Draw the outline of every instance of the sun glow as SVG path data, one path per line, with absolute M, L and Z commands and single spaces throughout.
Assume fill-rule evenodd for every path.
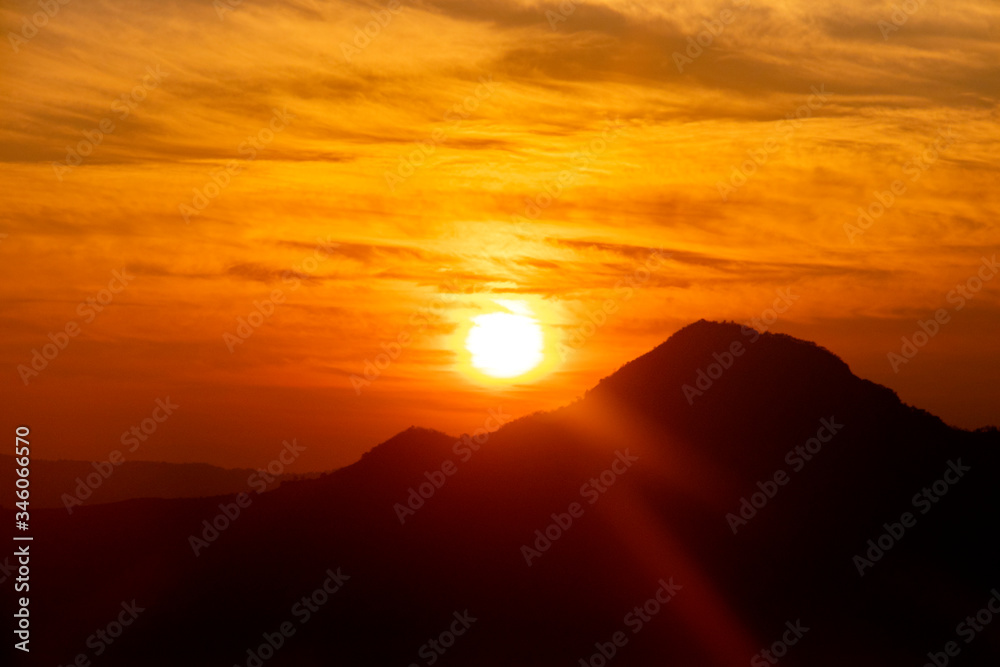
M 510 312 L 498 312 L 479 315 L 472 319 L 473 325 L 466 336 L 465 347 L 471 355 L 471 366 L 484 374 L 496 378 L 511 378 L 520 376 L 537 367 L 544 359 L 544 336 L 541 326 L 525 303 L 514 301 L 497 301 Z

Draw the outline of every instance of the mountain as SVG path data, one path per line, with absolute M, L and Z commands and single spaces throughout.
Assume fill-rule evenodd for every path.
M 1000 633 L 986 626 L 975 632 L 965 619 L 986 608 L 1000 582 L 1000 547 L 992 520 L 997 513 L 1000 436 L 995 429 L 966 432 L 901 402 L 891 390 L 856 377 L 836 355 L 809 342 L 701 320 L 609 376 L 575 402 L 559 410 L 508 420 L 498 404 L 493 420 L 507 422 L 495 432 L 455 436 L 413 427 L 373 449 L 353 465 L 315 479 L 288 483 L 269 493 L 194 499 L 144 500 L 31 513 L 40 538 L 32 546 L 32 661 L 69 666 L 79 654 L 103 665 L 459 665 L 492 666 L 620 665 L 920 665 L 943 659 L 969 666 L 998 664 Z M 109 644 L 94 632 L 118 619 L 130 622 Z
M 181 464 L 143 461 L 101 462 L 31 459 L 32 483 L 31 504 L 33 508 L 61 508 L 70 513 L 80 506 L 112 503 L 135 498 L 182 498 L 234 494 L 255 489 L 274 488 L 284 482 L 318 475 L 269 475 L 253 469 L 227 469 L 201 463 L 185 463 Z M 0 455 L 0 482 L 5 490 L 14 488 L 16 462 L 14 456 Z M 13 508 L 16 500 L 13 494 L 4 494 L 0 499 L 0 507 Z

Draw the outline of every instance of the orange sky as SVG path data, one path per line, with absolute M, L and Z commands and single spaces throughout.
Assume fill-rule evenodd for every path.
M 998 252 L 1000 7 L 988 0 L 925 4 L 893 25 L 891 2 L 566 2 L 443 0 L 412 2 L 116 2 L 70 0 L 33 31 L 34 1 L 3 4 L 0 154 L 3 396 L 11 424 L 27 422 L 39 436 L 38 458 L 106 458 L 124 431 L 151 415 L 158 397 L 180 405 L 132 458 L 263 466 L 293 436 L 307 446 L 300 470 L 338 467 L 411 423 L 459 433 L 480 427 L 496 406 L 515 416 L 567 403 L 595 382 L 693 320 L 758 318 L 786 288 L 799 297 L 770 329 L 817 341 L 843 357 L 857 374 L 895 389 L 903 399 L 964 428 L 1000 422 L 1000 280 L 986 280 L 960 311 L 947 296 Z M 615 306 L 605 323 L 524 383 L 486 385 L 462 371 L 460 335 L 476 314 L 500 310 L 495 299 L 523 300 L 542 321 L 550 345 L 566 344 L 606 300 Z M 895 372 L 886 357 L 941 307 L 951 318 L 913 359 Z M 359 395 L 350 380 L 402 333 L 411 342 Z M 36 377 L 17 370 L 70 322 L 80 329 Z M 280 301 L 263 324 L 238 345 L 223 338 L 272 295 Z M 859 206 L 875 211 L 892 202 L 866 229 L 856 228 Z M 98 313 L 86 299 L 109 299 Z

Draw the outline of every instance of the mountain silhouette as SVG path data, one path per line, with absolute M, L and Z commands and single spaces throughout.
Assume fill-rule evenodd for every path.
M 146 500 L 32 513 L 39 538 L 32 546 L 32 662 L 70 665 L 80 653 L 101 665 L 468 665 L 472 666 L 635 665 L 721 666 L 734 664 L 843 665 L 924 665 L 934 656 L 965 665 L 995 665 L 1000 654 L 1000 631 L 987 625 L 975 632 L 961 623 L 986 607 L 1000 583 L 1000 544 L 995 537 L 999 435 L 996 430 L 962 431 L 900 401 L 893 391 L 854 376 L 844 361 L 815 344 L 730 324 L 699 321 L 622 367 L 566 408 L 509 420 L 497 405 L 495 432 L 455 436 L 413 427 L 376 447 L 354 464 L 316 479 L 288 482 L 267 493 L 213 498 Z M 123 615 L 130 622 L 110 644 L 94 634 Z

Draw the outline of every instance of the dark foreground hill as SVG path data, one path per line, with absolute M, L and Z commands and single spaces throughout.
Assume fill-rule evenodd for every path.
M 856 377 L 829 351 L 786 336 L 755 333 L 735 325 L 698 322 L 622 368 L 565 409 L 518 419 L 478 442 L 421 429 L 407 430 L 336 473 L 246 498 L 147 500 L 32 514 L 38 539 L 32 546 L 32 664 L 70 665 L 81 653 L 95 665 L 294 665 L 454 665 L 484 667 L 579 665 L 750 665 L 871 666 L 935 664 L 996 665 L 1000 652 L 1000 620 L 987 607 L 1000 583 L 1000 541 L 996 540 L 1000 438 L 995 431 L 967 432 L 950 428 L 934 416 L 901 403 L 892 391 Z

